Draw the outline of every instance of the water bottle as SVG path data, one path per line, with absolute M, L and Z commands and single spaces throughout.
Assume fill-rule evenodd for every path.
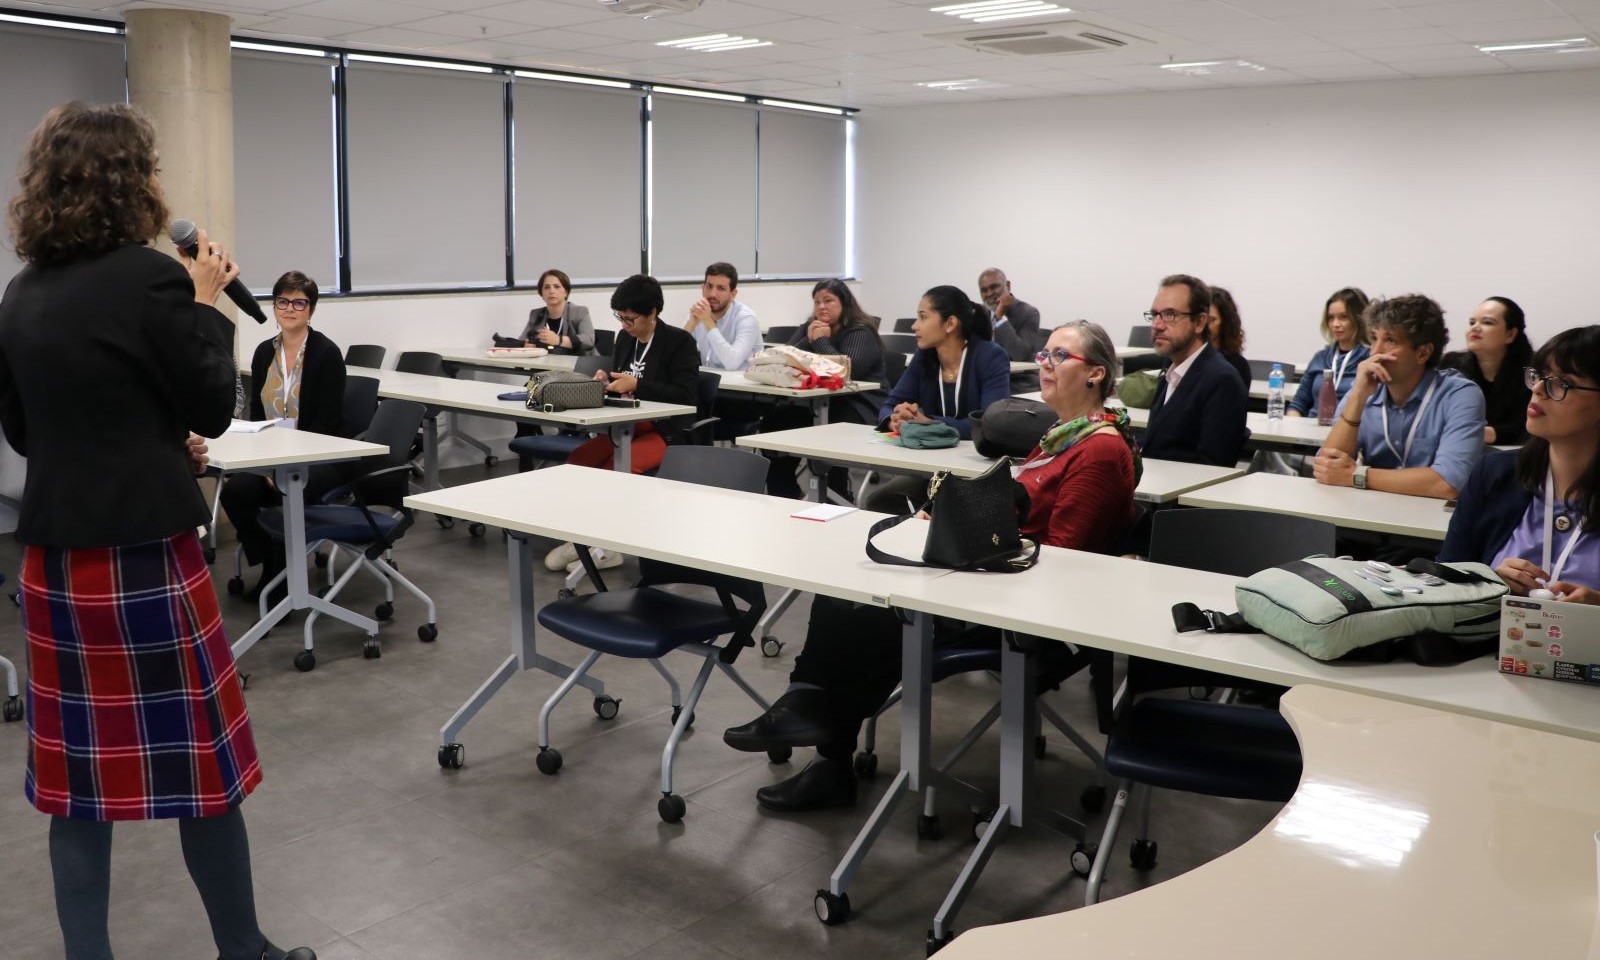
M 1270 371 L 1268 381 L 1268 390 L 1267 413 L 1269 420 L 1282 420 L 1285 414 L 1284 375 L 1281 365 L 1274 363 Z
M 1337 395 L 1331 371 L 1322 374 L 1317 400 L 1317 422 L 1323 426 L 1332 426 L 1337 408 Z

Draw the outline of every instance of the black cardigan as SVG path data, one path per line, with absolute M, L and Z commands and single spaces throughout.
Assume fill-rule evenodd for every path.
M 209 510 L 195 483 L 185 444 L 189 432 L 219 437 L 230 423 L 234 400 L 231 322 L 211 307 L 196 304 L 194 287 L 185 269 L 173 258 L 143 246 L 129 245 L 93 258 L 45 268 L 28 266 L 15 276 L 0 303 L 0 422 L 11 445 L 29 460 L 17 534 L 22 543 L 55 548 L 110 548 L 166 538 L 208 522 Z
M 314 329 L 309 329 L 305 345 L 297 429 L 335 436 L 347 436 L 343 408 L 346 370 L 341 351 L 329 338 Z M 257 345 L 251 364 L 250 419 L 257 421 L 267 419 L 261 397 L 261 389 L 266 380 L 269 368 L 275 361 L 277 338 L 273 337 Z
M 1480 371 L 1475 374 L 1476 364 L 1469 365 L 1470 352 L 1458 351 L 1445 354 L 1441 359 L 1440 367 L 1459 370 L 1479 387 L 1485 398 L 1485 417 L 1488 427 L 1495 428 L 1495 445 L 1521 444 L 1526 438 L 1526 412 L 1531 399 L 1531 390 L 1526 386 L 1521 370 L 1501 369 L 1495 381 L 1484 380 Z
M 698 406 L 699 349 L 692 335 L 683 329 L 658 318 L 645 358 L 643 372 L 633 395 L 640 400 Z M 613 374 L 627 374 L 639 345 L 638 339 L 624 330 L 617 335 L 613 357 Z M 656 426 L 670 442 L 678 439 L 678 431 L 691 417 L 659 421 Z

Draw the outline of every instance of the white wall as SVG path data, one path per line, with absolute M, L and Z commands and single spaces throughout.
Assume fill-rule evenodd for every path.
M 1257 88 L 885 109 L 864 117 L 858 133 L 858 258 L 863 306 L 884 316 L 910 316 L 920 292 L 937 283 L 957 283 L 975 297 L 977 273 L 989 264 L 1007 269 L 1017 296 L 1040 307 L 1047 324 L 1078 317 L 1099 321 L 1119 343 L 1150 301 L 1160 276 L 1182 271 L 1230 288 L 1241 306 L 1249 357 L 1303 363 L 1320 343 L 1316 329 L 1323 301 L 1336 288 L 1356 284 L 1371 294 L 1428 293 L 1444 305 L 1456 348 L 1472 308 L 1487 295 L 1509 295 L 1525 307 L 1535 342 L 1571 325 L 1600 322 L 1600 310 L 1587 288 L 1600 246 L 1600 69 L 1503 76 Z

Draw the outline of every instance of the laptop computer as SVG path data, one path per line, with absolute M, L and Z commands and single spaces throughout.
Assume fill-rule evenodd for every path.
M 1562 681 L 1600 685 L 1600 606 L 1580 603 L 1507 596 L 1502 599 L 1501 636 L 1499 651 L 1499 672 Z

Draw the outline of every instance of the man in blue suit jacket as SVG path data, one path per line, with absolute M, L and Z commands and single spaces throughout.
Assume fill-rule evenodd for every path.
M 1210 288 L 1195 277 L 1179 274 L 1164 278 L 1147 317 L 1151 321 L 1153 344 L 1157 352 L 1171 361 L 1157 389 L 1142 447 L 1144 457 L 1223 466 L 1236 465 L 1249 434 L 1246 424 L 1247 390 L 1234 368 L 1205 342 L 1204 328 L 1211 305 Z

